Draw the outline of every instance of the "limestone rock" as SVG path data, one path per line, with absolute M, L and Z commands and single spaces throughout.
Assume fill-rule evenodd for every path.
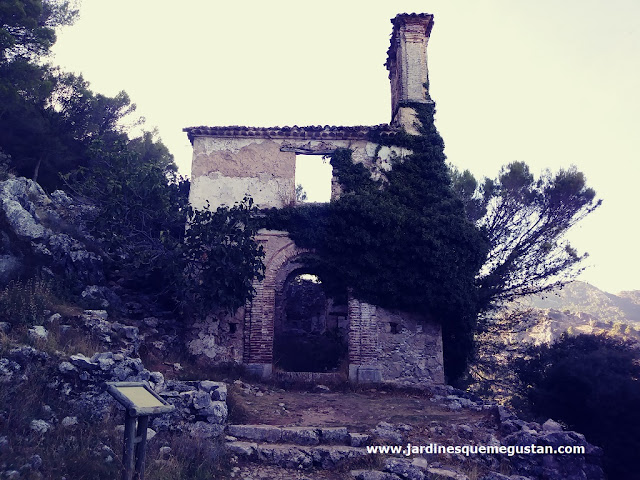
M 366 445 L 370 438 L 370 436 L 366 434 L 353 433 L 349 433 L 349 437 L 350 439 L 349 444 L 354 447 L 362 447 Z
M 169 457 L 172 450 L 171 447 L 167 446 L 162 446 L 161 448 L 160 446 L 159 452 L 162 459 L 167 460 Z
M 349 474 L 357 480 L 401 480 L 402 477 L 396 475 L 388 472 L 384 472 L 375 470 L 352 470 Z
M 68 428 L 74 426 L 78 424 L 78 417 L 76 416 L 67 416 L 62 419 L 61 424 L 63 427 Z
M 321 442 L 327 444 L 345 444 L 350 443 L 349 433 L 346 427 L 323 427 L 319 429 Z M 351 446 L 357 446 L 356 444 Z
M 95 285 L 88 285 L 81 293 L 82 302 L 85 308 L 94 309 L 105 309 L 111 307 L 115 307 L 120 306 L 121 302 L 117 295 L 109 288 L 107 287 Z
M 446 469 L 438 468 L 426 468 L 429 475 L 428 478 L 431 480 L 470 480 L 467 476 L 461 473 Z
M 217 437 L 222 433 L 224 429 L 224 425 L 219 425 L 198 421 L 188 427 L 190 435 L 196 438 L 201 438 L 201 439 Z
M 21 370 L 21 366 L 17 363 L 7 358 L 0 358 L 0 384 L 6 384 L 14 381 L 15 375 Z
M 563 429 L 562 425 L 555 421 L 551 419 L 548 419 L 548 420 L 544 422 L 542 426 L 542 430 L 545 432 L 559 432 L 563 431 Z
M 40 419 L 35 419 L 31 421 L 30 425 L 30 429 L 37 433 L 42 434 L 46 433 L 52 429 L 53 427 L 52 425 L 44 420 Z
M 276 442 L 280 441 L 282 436 L 282 432 L 280 428 L 267 425 L 229 425 L 227 428 L 229 434 L 236 437 L 257 441 Z
M 40 325 L 36 325 L 28 330 L 28 336 L 34 340 L 47 340 L 49 332 L 47 331 L 45 327 Z
M 217 401 L 213 401 L 207 408 L 202 410 L 202 414 L 206 415 L 208 423 L 221 424 L 219 425 L 225 424 L 228 416 L 228 410 L 227 406 L 225 402 Z
M 257 447 L 258 458 L 266 463 L 276 465 L 287 468 L 310 468 L 314 464 L 314 459 L 303 450 L 297 447 L 285 445 L 274 445 L 262 444 Z
M 8 198 L 2 200 L 2 208 L 7 222 L 15 234 L 27 240 L 38 240 L 44 238 L 47 232 L 45 228 L 35 219 L 33 214 L 28 211 L 16 200 Z
M 192 398 L 193 406 L 198 410 L 205 409 L 210 406 L 212 402 L 210 393 L 199 391 L 195 392 Z
M 281 441 L 284 443 L 291 443 L 299 445 L 318 445 L 320 442 L 320 437 L 316 429 L 307 427 L 283 427 Z
M 79 371 L 78 370 L 74 365 L 67 361 L 64 361 L 60 363 L 58 367 L 58 371 L 63 374 L 69 374 L 75 372 Z
M 222 382 L 217 382 L 205 380 L 206 381 L 201 381 L 199 387 L 206 392 L 210 392 L 212 400 L 226 401 L 227 397 L 227 390 L 226 385 Z
M 248 459 L 253 457 L 257 455 L 257 450 L 258 446 L 257 443 L 246 442 L 236 441 L 231 442 L 227 442 L 226 447 L 229 452 Z
M 372 430 L 373 434 L 382 440 L 393 443 L 398 445 L 403 443 L 403 437 L 396 429 L 393 425 L 386 422 L 380 422 L 375 429 Z
M 397 475 L 404 479 L 411 480 L 424 480 L 427 478 L 423 470 L 415 465 L 409 460 L 391 458 L 386 460 L 384 470 Z
M 79 353 L 80 354 L 71 355 L 70 360 L 71 364 L 77 367 L 82 370 L 99 370 L 100 366 L 84 355 Z
M 332 469 L 338 467 L 344 462 L 367 456 L 366 450 L 348 446 L 342 446 L 338 445 L 334 446 L 330 445 L 326 446 L 321 445 L 317 447 L 300 447 L 303 448 L 312 448 L 311 454 L 313 458 L 314 464 L 320 465 L 323 469 Z

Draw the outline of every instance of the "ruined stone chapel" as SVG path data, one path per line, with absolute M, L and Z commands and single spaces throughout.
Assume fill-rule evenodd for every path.
M 244 364 L 249 370 L 264 377 L 291 372 L 319 381 L 325 375 L 346 375 L 353 382 L 399 381 L 403 382 L 426 381 L 436 383 L 444 383 L 441 327 L 436 321 L 405 312 L 388 310 L 345 295 L 345 300 L 326 298 L 318 284 L 322 281 L 299 260 L 308 252 L 295 244 L 285 231 L 261 230 L 257 239 L 265 247 L 265 279 L 253 282 L 256 293 L 252 301 L 227 318 L 207 319 L 194 326 L 197 332 L 189 343 L 191 353 L 206 355 L 216 362 L 232 362 Z M 330 156 L 338 147 L 351 149 L 353 162 L 362 162 L 375 178 L 391 168 L 391 158 L 407 155 L 407 151 L 392 147 L 381 147 L 369 140 L 372 130 L 387 136 L 403 130 L 417 134 L 414 124 L 417 117 L 410 104 L 431 102 L 428 92 L 427 45 L 433 24 L 433 16 L 429 14 L 400 14 L 391 20 L 393 28 L 386 64 L 390 77 L 392 116 L 391 123 L 372 126 L 325 126 L 256 128 L 243 126 L 205 126 L 184 128 L 193 147 L 190 202 L 194 208 L 202 208 L 208 203 L 214 209 L 221 205 L 231 206 L 248 194 L 260 208 L 289 206 L 296 198 L 296 157 L 303 155 Z M 331 183 L 331 199 L 340 195 L 340 186 L 334 178 Z M 317 360 L 304 355 L 330 357 Z

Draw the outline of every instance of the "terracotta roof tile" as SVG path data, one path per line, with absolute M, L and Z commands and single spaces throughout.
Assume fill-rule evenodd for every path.
M 400 130 L 387 124 L 371 126 L 309 126 L 259 127 L 237 126 L 203 126 L 182 128 L 187 134 L 189 139 L 193 144 L 193 138 L 199 136 L 226 137 L 244 137 L 277 138 L 322 139 L 366 139 L 370 133 L 375 132 L 390 135 L 397 134 Z

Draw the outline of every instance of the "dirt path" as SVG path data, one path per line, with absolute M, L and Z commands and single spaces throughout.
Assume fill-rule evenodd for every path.
M 252 385 L 241 383 L 231 386 L 231 394 L 237 406 L 244 414 L 238 423 L 257 424 L 267 424 L 281 426 L 347 426 L 350 431 L 359 432 L 368 431 L 382 421 L 394 424 L 407 424 L 414 427 L 441 424 L 493 423 L 492 415 L 487 412 L 477 412 L 466 409 L 452 411 L 445 406 L 436 404 L 430 400 L 430 396 L 420 393 L 397 392 L 375 389 L 357 392 L 328 392 L 286 391 L 262 385 Z

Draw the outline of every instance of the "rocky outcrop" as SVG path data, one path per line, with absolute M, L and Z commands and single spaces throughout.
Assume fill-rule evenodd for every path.
M 92 213 L 94 209 L 91 205 L 74 200 L 62 191 L 58 190 L 49 195 L 34 181 L 20 177 L 0 181 L 0 281 L 3 285 L 23 273 L 35 264 L 72 279 L 80 286 L 100 284 L 104 281 L 103 260 L 93 240 L 86 230 L 85 221 Z

